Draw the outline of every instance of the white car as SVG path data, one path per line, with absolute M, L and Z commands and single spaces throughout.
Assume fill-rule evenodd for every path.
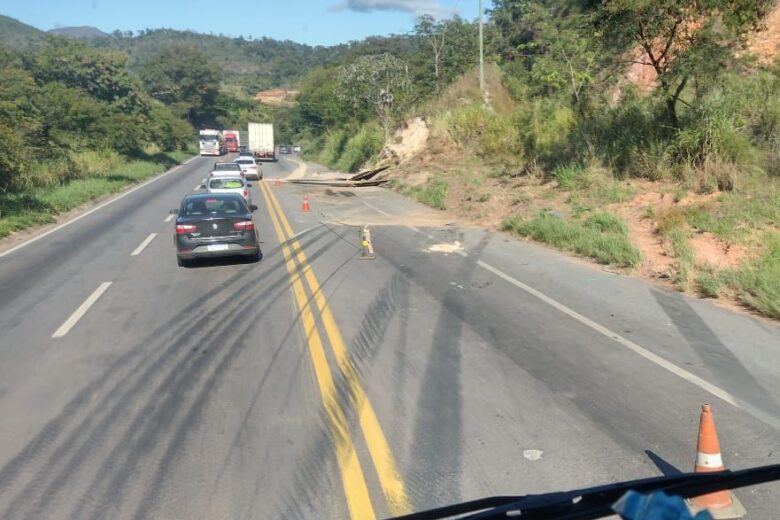
M 251 189 L 252 185 L 247 183 L 243 177 L 234 176 L 230 177 L 226 176 L 209 177 L 205 186 L 208 193 L 237 193 L 241 195 L 248 204 L 252 204 Z
M 263 178 L 262 171 L 260 167 L 252 157 L 241 156 L 234 161 L 239 166 L 245 175 L 247 179 L 261 180 Z
M 292 147 L 292 151 L 295 153 L 297 153 L 301 152 L 301 146 L 299 145 L 295 145 Z
M 219 162 L 214 164 L 212 171 L 208 175 L 208 179 L 215 177 L 245 177 L 245 174 L 240 165 L 239 165 L 234 162 Z

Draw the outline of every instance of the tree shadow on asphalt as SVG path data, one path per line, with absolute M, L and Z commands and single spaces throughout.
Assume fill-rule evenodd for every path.
M 262 300 L 270 305 L 289 285 L 289 279 L 282 270 L 285 261 L 281 258 L 260 274 L 258 281 L 276 272 L 284 273 L 263 292 L 249 292 L 237 299 L 231 289 L 258 270 L 248 269 L 235 274 L 219 288 L 223 298 L 210 304 L 215 314 L 225 314 L 229 319 L 193 325 L 184 317 L 206 313 L 201 301 L 194 302 L 174 314 L 139 343 L 142 348 L 134 348 L 119 356 L 97 379 L 86 386 L 66 405 L 58 416 L 50 420 L 19 454 L 0 469 L 0 481 L 10 485 L 26 470 L 30 476 L 13 497 L 8 497 L 9 485 L 0 491 L 7 505 L 6 513 L 41 511 L 54 501 L 77 471 L 89 463 L 88 454 L 113 436 L 108 433 L 119 424 L 118 419 L 141 394 L 150 391 L 148 381 L 158 381 L 149 401 L 139 405 L 143 413 L 136 414 L 121 441 L 110 448 L 110 455 L 98 470 L 88 492 L 72 516 L 83 517 L 89 515 L 87 508 L 120 500 L 125 490 L 124 484 L 161 436 L 171 439 L 142 504 L 147 507 L 155 503 L 175 456 L 184 446 L 184 439 L 208 403 L 212 388 L 220 383 L 230 364 L 246 346 L 245 337 L 253 320 L 251 315 L 233 311 L 237 308 L 252 307 Z M 194 391 L 199 395 L 188 411 L 182 408 L 171 398 Z M 197 375 L 216 365 L 215 369 L 205 382 Z M 180 421 L 175 432 L 168 431 L 174 420 Z M 93 395 L 101 395 L 101 402 L 96 405 L 92 402 Z M 327 245 L 310 256 L 314 258 L 324 253 Z M 221 338 L 220 348 L 210 348 L 217 338 Z M 185 348 L 191 340 L 197 343 L 194 348 Z M 94 408 L 85 417 L 80 410 Z M 37 468 L 29 466 L 37 460 Z M 229 331 L 231 337 L 223 337 Z
M 433 328 L 433 340 L 426 365 L 416 409 L 414 439 L 411 451 L 409 477 L 418 506 L 429 507 L 435 503 L 455 503 L 461 501 L 461 488 L 463 437 L 461 342 L 465 321 L 467 294 L 451 285 L 443 294 L 439 307 L 439 316 Z M 482 252 L 492 238 L 492 234 L 485 234 L 480 241 L 458 265 L 451 278 L 466 283 L 471 281 Z
M 740 360 L 720 339 L 683 295 L 652 288 L 652 294 L 663 311 L 667 315 L 688 344 L 700 359 L 703 365 L 716 378 L 716 383 L 729 391 L 748 397 L 745 401 L 758 401 L 760 407 L 776 415 L 780 414 L 780 408 L 773 397 L 744 366 Z

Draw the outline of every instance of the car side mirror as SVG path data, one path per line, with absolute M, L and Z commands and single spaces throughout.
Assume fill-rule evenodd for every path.
M 259 209 L 257 205 L 251 204 L 249 207 L 252 212 L 253 212 Z
M 169 213 L 173 215 L 175 215 L 179 213 L 179 209 L 173 208 L 175 209 L 170 209 Z

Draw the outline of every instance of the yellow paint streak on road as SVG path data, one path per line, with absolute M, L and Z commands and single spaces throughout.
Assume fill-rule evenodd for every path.
M 398 470 L 390 448 L 374 410 L 361 384 L 342 336 L 319 284 L 298 241 L 294 239 L 291 244 L 313 295 L 340 369 L 347 383 L 358 414 L 359 422 L 364 436 L 376 471 L 390 510 L 393 515 L 409 514 L 412 510 L 403 481 Z M 293 231 L 273 192 L 266 187 L 268 194 L 283 226 L 288 238 L 293 236 Z
M 333 379 L 327 360 L 321 337 L 318 330 L 302 283 L 290 250 L 285 243 L 286 239 L 280 225 L 275 216 L 262 180 L 260 184 L 276 234 L 281 245 L 287 268 L 290 274 L 292 289 L 300 314 L 301 320 L 307 340 L 312 363 L 324 406 L 329 419 L 329 424 L 334 440 L 336 453 L 349 512 L 352 519 L 374 519 L 376 516 L 371 503 L 367 486 L 354 445 L 350 435 L 345 415 L 339 403 Z

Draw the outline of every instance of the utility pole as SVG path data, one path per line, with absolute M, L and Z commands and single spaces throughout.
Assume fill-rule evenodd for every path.
M 483 1 L 479 0 L 479 58 L 480 72 L 479 70 L 480 78 L 480 90 L 484 98 L 485 93 L 484 70 L 484 60 L 483 37 Z

